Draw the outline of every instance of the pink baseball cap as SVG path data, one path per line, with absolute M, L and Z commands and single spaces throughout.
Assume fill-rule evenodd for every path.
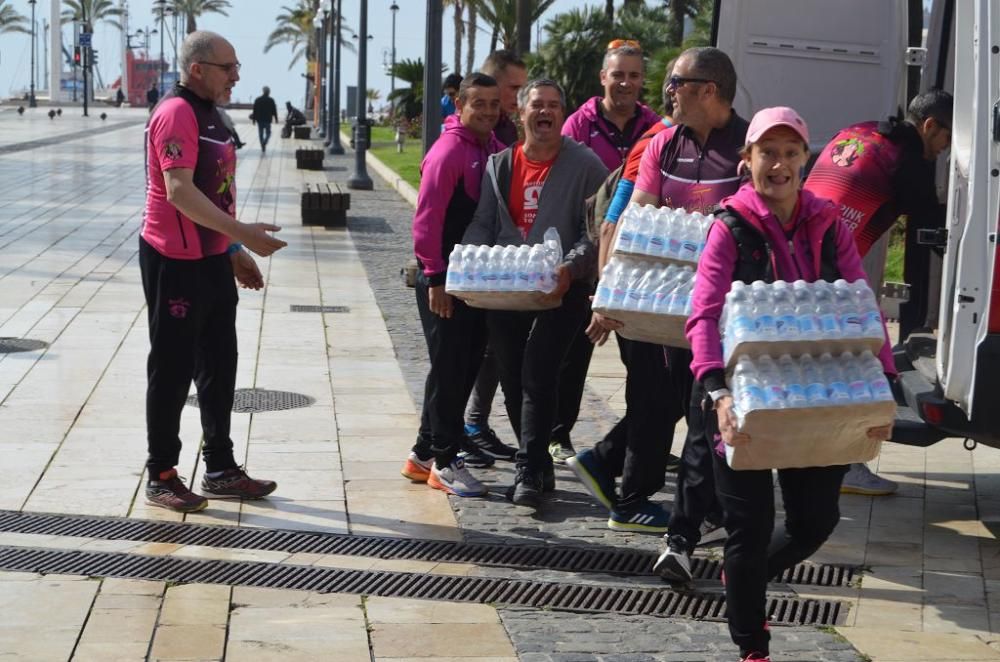
M 761 109 L 755 114 L 749 125 L 746 137 L 746 144 L 754 144 L 769 130 L 778 126 L 787 126 L 796 132 L 808 146 L 809 140 L 809 132 L 806 123 L 796 111 L 789 107 L 780 106 Z

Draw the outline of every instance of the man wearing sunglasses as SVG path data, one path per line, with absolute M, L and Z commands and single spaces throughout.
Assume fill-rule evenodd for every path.
M 950 146 L 953 98 L 943 90 L 932 90 L 914 98 L 909 105 L 905 119 L 890 118 L 881 122 L 870 121 L 853 125 L 838 132 L 821 152 L 804 186 L 818 196 L 832 200 L 840 208 L 841 220 L 853 231 L 859 254 L 864 258 L 902 214 L 907 217 L 904 265 L 904 279 L 910 286 L 910 299 L 900 307 L 900 340 L 904 341 L 916 329 L 925 325 L 928 311 L 930 248 L 917 243 L 917 230 L 945 227 L 945 207 L 939 202 L 936 191 L 934 161 Z M 896 483 L 873 473 L 864 463 L 854 463 L 842 481 L 841 493 L 877 496 L 892 494 L 899 488 Z M 868 273 L 874 288 L 879 286 L 881 278 L 871 279 L 880 272 L 884 263 L 878 263 Z M 877 259 L 874 253 L 865 263 Z
M 209 496 L 254 499 L 264 497 L 277 487 L 273 481 L 251 479 L 235 460 L 230 425 L 237 369 L 236 307 L 238 298 L 234 278 L 242 287 L 261 289 L 264 278 L 242 245 L 261 256 L 268 256 L 287 244 L 267 234 L 281 229 L 277 226 L 237 221 L 235 193 L 236 156 L 233 141 L 215 106 L 229 104 L 232 88 L 239 79 L 239 65 L 232 45 L 216 33 L 197 31 L 186 36 L 179 55 L 180 80 L 156 106 L 146 128 L 147 195 L 139 248 L 140 269 L 147 307 L 151 348 L 147 363 L 146 421 L 148 446 L 146 499 L 149 504 L 181 512 L 194 512 L 207 507 L 206 497 L 191 492 L 176 473 L 182 444 L 179 435 L 181 415 L 192 379 L 196 383 L 204 440 L 202 454 L 205 462 L 201 491 Z

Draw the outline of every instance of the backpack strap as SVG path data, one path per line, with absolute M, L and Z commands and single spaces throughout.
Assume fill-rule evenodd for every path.
M 749 284 L 756 280 L 773 281 L 774 277 L 771 258 L 771 250 L 765 236 L 744 218 L 741 214 L 731 207 L 724 207 L 714 211 L 715 216 L 726 225 L 737 246 L 738 255 L 732 278 L 733 281 L 742 281 Z
M 821 242 L 819 272 L 821 279 L 830 282 L 837 281 L 841 276 L 838 264 L 838 251 L 836 243 L 836 226 L 839 221 L 836 221 L 829 226 L 824 234 Z

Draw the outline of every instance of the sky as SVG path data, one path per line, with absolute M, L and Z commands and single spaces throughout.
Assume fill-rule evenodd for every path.
M 233 101 L 250 101 L 259 94 L 262 86 L 269 85 L 279 105 L 288 99 L 300 107 L 304 93 L 304 63 L 300 60 L 290 71 L 291 49 L 285 46 L 277 47 L 264 54 L 263 46 L 283 5 L 291 5 L 295 0 L 230 0 L 232 7 L 227 17 L 210 13 L 198 22 L 199 27 L 219 32 L 233 43 L 242 65 L 241 79 L 233 91 Z M 372 36 L 368 48 L 367 87 L 380 90 L 384 100 L 390 88 L 390 80 L 383 70 L 383 54 L 391 49 L 392 13 L 388 10 L 393 0 L 368 0 L 368 32 Z M 0 35 L 0 98 L 14 96 L 28 88 L 30 77 L 30 36 L 8 33 Z M 426 7 L 424 0 L 396 0 L 400 8 L 396 18 L 396 60 L 424 58 Z M 108 85 L 121 75 L 121 36 L 117 30 L 106 24 L 99 24 L 95 26 L 94 47 L 99 51 L 98 64 L 104 82 Z M 128 0 L 130 31 L 157 27 L 152 17 L 152 0 Z M 443 23 L 443 59 L 447 65 L 453 60 L 453 14 L 446 8 Z M 603 0 L 557 0 L 541 21 L 574 7 L 603 6 Z M 342 85 L 356 85 L 358 74 L 357 55 L 343 51 Z M 361 0 L 342 0 L 345 24 L 354 31 L 358 31 Z M 481 24 L 475 54 L 477 63 L 482 61 L 489 47 L 490 35 Z M 26 0 L 6 0 L 8 4 L 25 16 L 30 16 L 30 6 Z M 48 6 L 48 0 L 39 0 L 36 10 L 39 27 L 38 59 L 42 59 L 41 33 L 42 5 Z M 159 56 L 159 34 L 149 44 L 153 57 Z M 69 45 L 72 32 L 68 25 L 64 30 L 64 44 Z M 172 56 L 172 48 L 166 39 L 165 51 Z M 44 71 L 39 64 L 38 70 L 40 79 Z

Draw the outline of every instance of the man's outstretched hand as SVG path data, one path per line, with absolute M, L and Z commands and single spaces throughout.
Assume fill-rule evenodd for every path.
M 234 237 L 249 250 L 262 257 L 267 257 L 287 245 L 287 243 L 268 234 L 268 232 L 276 232 L 281 230 L 280 226 L 262 223 L 240 223 L 240 236 Z
M 241 287 L 248 289 L 259 290 L 263 287 L 264 283 L 262 275 L 255 261 L 249 254 L 242 250 L 239 250 L 231 255 L 231 262 L 234 276 Z

